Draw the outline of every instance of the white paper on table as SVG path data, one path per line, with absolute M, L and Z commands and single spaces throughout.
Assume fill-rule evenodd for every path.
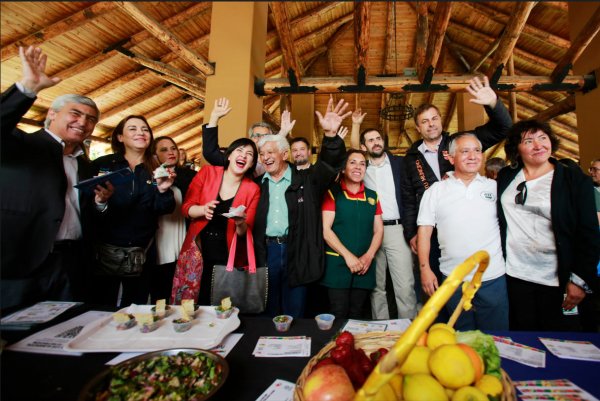
M 391 319 L 393 320 L 388 320 L 376 321 L 379 323 L 383 323 L 387 324 L 387 327 L 385 331 L 398 331 L 403 332 L 407 330 L 411 323 L 412 323 L 410 319 Z
M 539 337 L 539 339 L 551 353 L 560 358 L 590 361 L 600 362 L 600 349 L 590 342 L 588 341 L 575 341 L 554 339 Z
M 276 337 L 266 336 L 261 336 L 258 341 L 252 354 L 257 357 L 310 357 L 311 341 L 310 337 L 302 336 Z
M 246 208 L 243 204 L 239 206 L 234 208 L 230 208 L 228 213 L 222 213 L 223 216 L 229 218 L 242 216 Z
M 599 401 L 598 399 L 574 383 L 567 379 L 557 379 L 555 380 L 534 380 L 516 381 L 513 383 L 520 393 L 518 399 L 525 400 L 557 400 L 564 401 L 568 400 L 587 401 Z
M 43 301 L 5 317 L 0 320 L 0 325 L 27 325 L 38 324 L 48 322 L 72 307 L 81 304 L 80 302 Z
M 86 325 L 106 317 L 112 312 L 94 311 L 88 311 L 67 321 L 48 328 L 32 335 L 8 347 L 8 350 L 25 352 L 77 356 L 83 355 L 81 353 L 64 350 L 64 346 L 70 341 L 77 337 Z
M 293 394 L 295 386 L 295 383 L 279 379 L 276 379 L 255 401 L 293 401 Z
M 522 364 L 536 368 L 545 368 L 546 356 L 545 351 L 522 344 L 510 341 L 507 341 L 496 339 L 495 343 L 501 357 L 515 361 Z
M 384 321 L 380 321 L 374 322 L 349 319 L 345 325 L 341 330 L 344 331 L 348 331 L 355 335 L 367 333 L 373 331 L 387 331 L 388 324 Z

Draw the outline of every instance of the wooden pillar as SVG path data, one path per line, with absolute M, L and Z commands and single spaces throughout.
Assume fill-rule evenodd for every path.
M 206 84 L 205 119 L 207 123 L 216 98 L 227 97 L 231 103 L 232 111 L 219 121 L 219 144 L 226 147 L 235 139 L 247 136 L 249 127 L 254 123 L 262 121 L 263 100 L 254 94 L 254 77 L 264 78 L 268 6 L 268 2 L 213 2 L 212 7 L 209 54 L 209 61 L 215 63 L 215 74 L 207 77 Z
M 459 93 L 456 96 L 457 100 L 458 131 L 465 131 L 472 130 L 476 127 L 485 123 L 485 112 L 482 106 L 468 101 L 473 97 L 468 93 Z
M 600 102 L 600 34 L 597 34 L 575 63 L 573 69 L 573 74 L 586 74 L 595 71 L 598 88 L 584 94 L 576 92 L 576 113 L 577 117 L 580 164 L 584 171 L 590 166 L 590 162 L 596 158 L 600 157 L 600 135 L 598 135 L 598 106 Z M 569 2 L 569 23 L 570 37 L 573 41 L 590 17 L 600 5 L 598 2 Z
M 297 120 L 293 130 L 293 137 L 305 137 L 312 146 L 316 146 L 313 140 L 313 134 L 315 125 L 314 102 L 314 94 L 299 94 L 297 95 L 292 95 L 292 103 L 291 114 L 292 120 Z

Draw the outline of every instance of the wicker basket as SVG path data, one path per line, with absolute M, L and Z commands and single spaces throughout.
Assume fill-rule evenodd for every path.
M 481 284 L 481 279 L 489 261 L 489 255 L 484 251 L 479 251 L 456 268 L 424 306 L 409 328 L 404 332 L 372 332 L 355 335 L 355 347 L 364 349 L 367 355 L 382 347 L 391 350 L 379 363 L 372 374 L 377 378 L 378 372 L 392 372 L 391 367 L 401 365 L 411 351 L 420 335 L 432 324 L 439 311 L 462 282 L 463 277 L 472 270 L 474 266 L 479 266 L 472 281 L 463 285 L 463 296 L 458 306 L 450 318 L 448 325 L 453 326 L 462 310 L 471 308 L 471 301 Z M 297 380 L 294 395 L 294 401 L 304 401 L 303 388 L 307 377 L 318 362 L 329 355 L 330 351 L 334 349 L 336 345 L 333 340 L 320 350 L 307 364 Z M 506 372 L 502 370 L 502 378 L 503 390 L 502 401 L 517 401 L 515 387 Z M 371 376 L 367 383 L 357 394 L 359 399 L 364 399 L 364 394 L 374 394 L 367 391 Z M 381 384 L 383 380 L 376 380 L 376 386 Z M 372 395 L 365 399 L 370 399 Z
M 390 331 L 388 332 L 371 332 L 363 334 L 359 334 L 355 335 L 355 346 L 364 350 L 367 355 L 381 348 L 391 348 L 397 341 L 403 332 Z M 327 344 L 313 357 L 312 357 L 303 370 L 296 382 L 296 386 L 294 392 L 294 401 L 304 401 L 303 388 L 307 377 L 311 372 L 314 366 L 322 359 L 329 356 L 329 354 L 336 346 L 335 341 L 332 341 Z M 511 379 L 506 372 L 502 370 L 502 378 L 503 390 L 502 401 L 516 401 L 516 391 Z

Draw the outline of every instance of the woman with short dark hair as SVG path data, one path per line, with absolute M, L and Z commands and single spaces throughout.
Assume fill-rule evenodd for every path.
M 578 328 L 577 317 L 568 315 L 595 285 L 594 275 L 600 249 L 600 240 L 595 213 L 593 188 L 590 179 L 579 169 L 569 168 L 550 156 L 558 148 L 558 140 L 547 123 L 531 120 L 524 120 L 513 125 L 506 140 L 505 151 L 510 165 L 498 173 L 498 213 L 506 265 L 510 326 L 510 330 L 572 330 Z

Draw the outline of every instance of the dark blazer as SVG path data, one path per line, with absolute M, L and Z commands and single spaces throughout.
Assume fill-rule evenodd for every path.
M 50 253 L 64 215 L 67 184 L 62 158 L 63 147 L 43 129 L 29 135 L 15 127 L 21 118 L 29 109 L 35 100 L 24 95 L 13 85 L 0 96 L 0 142 L 1 146 L 0 173 L 0 195 L 1 275 L 2 279 L 17 279 L 30 277 Z M 78 157 L 78 170 L 79 180 L 91 177 L 91 166 L 86 155 Z M 88 203 L 94 199 L 80 199 L 82 215 L 87 217 Z
M 560 286 L 564 288 L 573 272 L 586 282 L 593 290 L 596 285 L 596 269 L 600 252 L 600 233 L 598 229 L 598 222 L 595 210 L 593 187 L 590 177 L 583 174 L 581 170 L 567 167 L 551 158 L 550 161 L 555 167 L 551 188 L 551 211 L 552 227 L 555 237 L 558 262 L 558 274 Z M 506 167 L 499 172 L 497 179 L 498 183 L 497 202 L 503 253 L 506 258 L 506 245 L 507 223 L 500 200 L 503 193 L 521 169 Z
M 389 151 L 385 151 L 390 161 L 392 172 L 395 188 L 395 195 L 399 212 L 402 220 L 404 214 L 401 192 L 401 177 L 405 176 L 404 167 L 404 157 L 391 154 Z

